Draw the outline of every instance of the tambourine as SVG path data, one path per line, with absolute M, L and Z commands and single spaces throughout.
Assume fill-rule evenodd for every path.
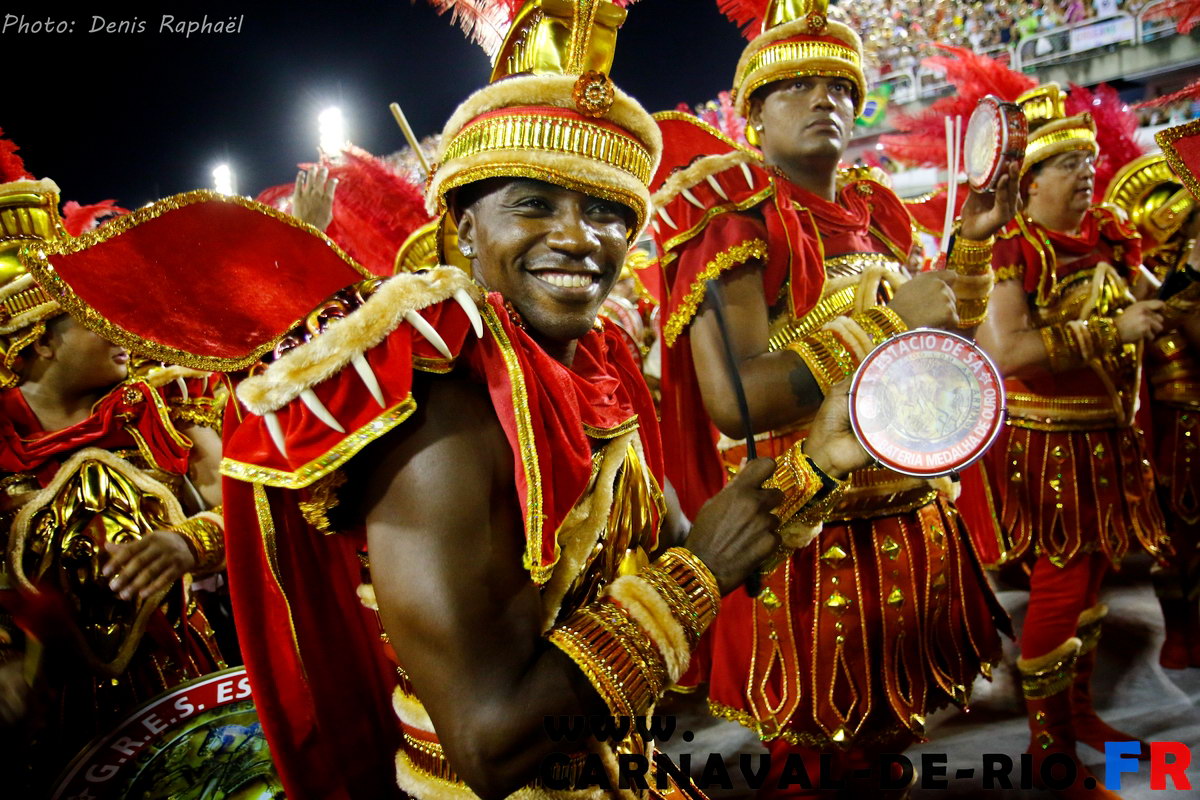
M 978 192 L 992 192 L 1010 161 L 1023 159 L 1028 135 L 1028 124 L 1024 114 L 1017 105 L 1004 102 L 993 95 L 988 95 L 980 100 L 967 125 L 963 144 L 965 169 L 970 187 Z
M 982 456 L 1000 432 L 1004 420 L 1005 394 L 1001 374 L 986 353 L 969 339 L 940 329 L 920 328 L 898 335 L 872 350 L 857 369 L 850 391 L 850 419 L 853 431 L 866 451 L 885 467 L 910 476 L 928 478 L 957 473 Z
M 69 800 L 86 797 L 95 800 L 122 800 L 135 797 L 150 800 L 184 797 L 263 798 L 283 797 L 283 786 L 275 768 L 258 717 L 245 667 L 233 667 L 188 681 L 134 709 L 109 732 L 96 738 L 73 759 L 50 793 L 51 800 Z

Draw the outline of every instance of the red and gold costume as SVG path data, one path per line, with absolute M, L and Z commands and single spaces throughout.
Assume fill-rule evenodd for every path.
M 1181 329 L 1176 327 L 1146 346 L 1146 377 L 1150 390 L 1151 422 L 1157 444 L 1153 456 L 1158 492 L 1174 551 L 1169 568 L 1154 574 L 1155 586 L 1164 615 L 1166 638 L 1159 658 L 1163 666 L 1179 669 L 1200 664 L 1200 462 L 1193 464 L 1200 443 L 1193 441 L 1200 436 L 1200 354 Z M 1197 205 L 1160 152 L 1139 157 L 1121 169 L 1107 189 L 1105 199 L 1123 210 L 1142 236 L 1144 265 L 1162 282 L 1187 269 L 1195 253 L 1195 239 L 1188 239 L 1186 226 Z
M 787 750 L 800 749 L 815 776 L 818 751 L 852 747 L 848 765 L 862 752 L 897 751 L 923 736 L 926 713 L 949 702 L 966 704 L 975 676 L 1000 658 L 995 619 L 1004 619 L 990 592 L 948 496 L 930 483 L 876 467 L 853 472 L 839 503 L 824 510 L 824 526 L 811 545 L 797 551 L 765 579 L 757 599 L 740 590 L 728 596 L 692 677 L 707 682 L 712 713 L 753 728 L 778 757 L 772 762 L 781 770 Z M 706 282 L 748 265 L 760 266 L 770 320 L 769 348 L 796 350 L 824 391 L 847 375 L 872 347 L 905 328 L 895 314 L 879 305 L 899 283 L 913 242 L 909 216 L 896 194 L 862 170 L 841 172 L 836 200 L 830 203 L 763 166 L 759 153 L 742 148 L 686 114 L 657 114 L 664 133 L 664 156 L 655 203 L 661 210 L 654 226 L 670 293 L 664 305 L 663 417 L 669 476 L 688 515 L 720 488 L 745 455 L 744 445 L 721 437 L 704 409 L 692 356 L 689 327 L 707 295 Z M 808 73 L 849 77 L 865 95 L 858 36 L 844 26 L 827 22 L 810 4 L 770 3 L 765 32 L 753 41 L 739 63 L 736 96 L 743 114 L 749 92 L 766 83 Z M 809 419 L 796 419 L 794 425 L 757 436 L 759 455 L 778 456 L 802 436 Z
M 641 716 L 681 673 L 721 602 L 714 577 L 689 551 L 673 547 L 649 564 L 663 514 L 663 457 L 652 399 L 621 333 L 607 321 L 580 339 L 570 368 L 543 352 L 497 293 L 488 293 L 454 266 L 366 281 L 364 271 L 321 234 L 252 201 L 195 191 L 140 210 L 81 247 L 48 247 L 25 253 L 31 270 L 54 276 L 53 289 L 65 302 L 90 309 L 87 319 L 176 362 L 207 369 L 249 371 L 225 420 L 225 509 L 230 522 L 229 573 L 239 633 L 260 717 L 289 797 L 474 797 L 448 762 L 431 720 L 384 636 L 375 608 L 362 511 L 345 500 L 347 468 L 359 453 L 418 413 L 413 385 L 453 372 L 486 392 L 509 444 L 524 532 L 523 567 L 542 594 L 544 637 L 576 663 L 614 715 Z M 505 176 L 539 179 L 624 203 L 643 225 L 661 142 L 652 119 L 605 75 L 622 10 L 611 4 L 538 0 L 523 7 L 498 58 L 498 81 L 473 95 L 449 121 L 427 198 L 440 214 L 452 189 L 483 178 Z M 159 306 L 168 297 L 215 327 L 150 325 L 108 297 L 103 282 L 116 270 L 169 271 L 172 281 L 147 281 L 146 303 Z M 799 509 L 828 489 L 806 459 L 790 461 L 789 496 Z M 217 285 L 236 286 L 245 303 L 231 311 Z M 555 775 L 570 782 L 584 766 L 582 752 Z M 558 790 L 532 783 L 522 796 L 553 796 Z M 633 734 L 620 747 L 645 752 L 649 745 Z M 605 767 L 615 767 L 614 749 L 598 745 Z
M 8 554 L 0 578 L 0 664 L 21 661 L 34 698 L 20 746 L 28 773 L 16 779 L 29 793 L 43 790 L 76 752 L 95 736 L 106 732 L 139 704 L 184 681 L 225 666 L 210 627 L 185 580 L 144 600 L 124 601 L 108 588 L 108 578 L 101 575 L 106 544 L 132 541 L 160 529 L 175 529 L 187 538 L 197 558 L 197 573 L 218 570 L 224 562 L 220 510 L 186 518 L 178 498 L 184 497 L 192 442 L 180 431 L 190 423 L 213 420 L 215 399 L 205 380 L 193 380 L 186 398 L 169 382 L 169 392 L 138 379 L 119 384 L 96 403 L 89 417 L 62 430 L 46 431 L 21 392 L 19 369 L 50 319 L 64 312 L 22 268 L 15 255 L 19 246 L 63 237 L 57 213 L 58 190 L 51 181 L 20 180 L 0 185 L 0 331 L 4 346 L 0 390 L 0 533 Z
M 1113 208 L 1100 205 L 1087 210 L 1076 234 L 1051 230 L 1023 214 L 998 237 L 992 262 L 998 281 L 1020 281 L 1026 295 L 1030 317 L 1048 354 L 1048 368 L 1006 381 L 1008 400 L 1006 426 L 985 459 L 988 499 L 995 516 L 994 534 L 980 543 L 1001 563 L 1021 560 L 1030 571 L 1030 599 L 1021 637 L 1020 669 L 1031 731 L 1030 751 L 1036 759 L 1062 753 L 1075 760 L 1076 741 L 1103 750 L 1105 741 L 1131 740 L 1096 717 L 1089 690 L 1101 625 L 1108 608 L 1097 602 L 1103 576 L 1137 546 L 1159 559 L 1169 551 L 1144 437 L 1134 421 L 1141 381 L 1142 346 L 1121 343 L 1114 318 L 1134 300 L 1128 290 L 1142 262 L 1142 241 L 1136 230 Z M 1049 158 L 1074 151 L 1097 155 L 1096 127 L 1089 113 L 1066 117 L 1064 97 L 1055 84 L 1029 91 L 1018 100 L 1032 127 L 1021 176 Z M 1078 782 L 1065 796 L 1081 792 Z

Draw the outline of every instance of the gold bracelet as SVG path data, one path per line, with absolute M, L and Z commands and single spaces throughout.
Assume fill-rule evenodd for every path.
M 852 315 L 852 319 L 860 325 L 870 336 L 874 344 L 878 345 L 899 334 L 909 330 L 906 325 L 896 312 L 886 306 L 873 306 L 859 313 Z
M 695 647 L 707 626 L 701 619 L 685 590 L 668 574 L 654 563 L 640 570 L 637 577 L 641 579 L 663 599 L 671 613 L 682 629 L 690 647 Z
M 975 276 L 988 274 L 991 268 L 991 263 L 994 241 L 994 236 L 982 241 L 967 239 L 956 235 L 953 248 L 950 253 L 947 262 L 948 268 L 961 275 L 968 276 Z
M 1093 357 L 1101 358 L 1105 356 L 1118 354 L 1122 347 L 1115 322 L 1112 318 L 1104 317 L 1094 317 L 1084 321 L 1091 336 Z
M 664 552 L 655 562 L 665 573 L 683 589 L 698 618 L 700 631 L 705 630 L 718 613 L 721 603 L 721 597 L 716 578 L 708 567 L 695 554 L 683 547 L 673 547 Z
M 196 565 L 191 571 L 197 575 L 218 570 L 224 562 L 224 538 L 222 528 L 211 518 L 212 512 L 205 512 L 189 518 L 170 530 L 182 536 L 188 543 L 196 560 Z
M 823 394 L 828 394 L 832 386 L 852 375 L 858 363 L 853 354 L 832 331 L 822 330 L 789 344 L 785 346 L 797 353 L 809 368 Z
M 614 714 L 631 716 L 644 714 L 665 690 L 667 682 L 667 668 L 663 657 L 652 640 L 624 609 L 606 597 L 588 605 L 573 613 L 562 623 L 551 630 L 549 639 L 575 661 Z
M 775 488 L 784 493 L 785 501 L 775 510 L 784 526 L 819 493 L 824 483 L 814 468 L 814 464 L 802 451 L 803 440 L 795 443 L 776 459 L 776 470 L 763 485 L 764 488 Z
M 1061 323 L 1044 327 L 1040 331 L 1044 347 L 1048 355 L 1051 370 L 1057 372 L 1067 371 L 1081 366 L 1084 360 L 1079 342 L 1066 323 Z

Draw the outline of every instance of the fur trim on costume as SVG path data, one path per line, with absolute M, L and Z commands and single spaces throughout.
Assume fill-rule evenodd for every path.
M 814 541 L 823 529 L 823 523 L 812 526 L 796 523 L 780 529 L 779 533 L 783 545 L 794 550 L 802 549 Z
M 400 749 L 395 758 L 397 786 L 416 800 L 478 800 L 478 796 L 465 784 L 451 782 L 424 771 L 412 763 L 406 752 Z M 531 786 L 515 791 L 505 800 L 604 800 L 608 796 L 598 787 L 574 791 L 561 791 Z M 613 763 L 613 773 L 610 779 L 616 787 L 615 757 L 610 753 L 609 758 Z M 623 800 L 638 800 L 625 789 L 621 794 Z
M 709 177 L 741 164 L 761 166 L 760 159 L 750 152 L 742 150 L 737 150 L 724 154 L 705 156 L 683 169 L 673 173 L 649 199 L 655 208 L 665 207 L 683 191 L 699 184 Z
M 691 648 L 681 624 L 677 621 L 666 602 L 654 587 L 636 575 L 626 575 L 619 578 L 608 587 L 607 594 L 613 598 L 652 639 L 665 661 L 670 682 L 674 683 L 680 678 L 690 662 Z
M 404 725 L 432 733 L 436 732 L 433 724 L 422 704 L 416 697 L 404 693 L 398 685 L 393 689 L 392 700 L 393 709 L 397 717 Z
M 154 388 L 158 388 L 171 383 L 180 378 L 185 379 L 194 378 L 201 379 L 206 378 L 212 373 L 178 365 L 171 365 L 155 369 L 142 379 L 148 385 Z
M 362 583 L 356 589 L 356 594 L 360 602 L 365 608 L 375 611 L 379 611 L 379 608 L 373 584 L 371 583 Z
M 773 27 L 754 38 L 744 50 L 735 68 L 733 93 L 735 106 L 741 115 L 748 118 L 750 96 L 761 86 L 781 80 L 802 75 L 820 74 L 846 78 L 856 83 L 857 95 L 855 109 L 855 117 L 862 113 L 868 88 L 865 74 L 862 67 L 863 51 L 861 39 L 857 33 L 846 25 L 829 20 L 819 36 L 838 39 L 857 52 L 860 61 L 857 66 L 848 60 L 833 58 L 811 58 L 778 62 L 762 66 L 749 75 L 744 72 L 752 58 L 765 48 L 786 39 L 813 36 L 807 17 Z
M 449 299 L 458 289 L 466 289 L 478 298 L 479 289 L 463 271 L 450 267 L 439 267 L 424 273 L 396 275 L 383 284 L 361 307 L 310 341 L 287 352 L 260 374 L 243 381 L 237 388 L 237 396 L 245 408 L 254 414 L 261 415 L 278 410 L 299 396 L 301 392 L 326 380 L 348 365 L 352 358 L 376 346 L 404 321 L 404 315 Z
M 1109 610 L 1106 604 L 1100 603 L 1095 606 L 1086 609 L 1079 614 L 1077 628 L 1082 628 L 1088 625 L 1096 624 L 1104 619 L 1107 615 Z
M 1071 637 L 1044 655 L 1032 658 L 1018 658 L 1017 663 L 1018 670 L 1025 675 L 1037 674 L 1057 664 L 1068 660 L 1076 656 L 1082 644 L 1081 640 L 1076 637 Z
M 952 481 L 949 476 L 941 476 L 928 480 L 929 485 L 952 502 L 956 502 L 960 495 L 962 490 L 962 481 Z
M 845 316 L 837 316 L 824 325 L 822 329 L 833 332 L 850 350 L 857 362 L 861 363 L 870 351 L 874 349 L 874 343 L 869 334 L 856 322 L 852 318 Z
M 625 462 L 625 452 L 632 442 L 643 464 L 646 463 L 636 429 L 611 440 L 603 447 L 600 467 L 588 488 L 560 525 L 555 535 L 561 552 L 551 575 L 542 590 L 542 633 L 552 628 L 559 614 L 563 597 L 588 562 L 588 557 L 606 526 L 613 499 L 613 490 L 617 472 Z
M 30 193 L 39 194 L 60 194 L 60 189 L 54 181 L 48 178 L 33 180 L 18 180 L 0 184 L 0 194 L 4 195 Z

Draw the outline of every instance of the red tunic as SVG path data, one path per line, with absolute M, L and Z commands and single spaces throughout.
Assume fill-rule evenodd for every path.
M 976 674 L 1001 656 L 994 618 L 1006 620 L 991 594 L 951 504 L 926 483 L 872 468 L 854 474 L 850 491 L 816 540 L 767 578 L 757 600 L 739 590 L 728 597 L 693 666 L 692 678 L 708 682 L 711 712 L 755 729 L 764 741 L 781 740 L 800 747 L 901 747 L 922 734 L 927 712 L 949 701 L 965 702 Z M 689 191 L 708 211 L 681 197 L 666 206 L 674 229 L 660 218 L 658 231 L 670 292 L 664 329 L 663 421 L 667 450 L 682 456 L 668 463 L 668 473 L 689 513 L 717 491 L 744 451 L 739 444 L 720 440 L 704 409 L 691 356 L 688 326 L 703 300 L 705 281 L 748 263 L 761 264 L 773 350 L 850 310 L 857 294 L 874 304 L 877 290 L 865 279 L 904 264 L 912 244 L 908 215 L 891 189 L 860 175 L 848 174 L 833 204 L 751 165 L 751 181 L 738 166 L 714 174 L 720 193 L 705 179 Z M 798 419 L 792 428 L 759 434 L 759 454 L 774 455 L 794 441 L 807 421 Z
M 398 675 L 392 649 L 381 641 L 378 614 L 360 603 L 359 586 L 370 579 L 364 568 L 366 537 L 361 524 L 319 531 L 312 508 L 336 505 L 329 498 L 340 468 L 366 446 L 402 424 L 416 409 L 411 393 L 414 369 L 437 373 L 464 369 L 480 381 L 510 442 L 526 534 L 525 565 L 534 584 L 546 585 L 560 556 L 558 530 L 592 480 L 593 443 L 637 430 L 648 470 L 662 482 L 663 460 L 652 400 L 622 336 L 611 323 L 581 338 L 571 369 L 552 359 L 512 320 L 499 294 L 492 294 L 481 308 L 488 330 L 477 340 L 464 313 L 453 301 L 433 304 L 420 312 L 441 334 L 455 358 L 448 362 L 407 325 L 400 325 L 363 354 L 378 379 L 384 400 L 382 410 L 353 369 L 344 368 L 311 388 L 348 433 L 337 433 L 300 402 L 292 401 L 275 412 L 285 436 L 287 457 L 274 446 L 263 416 L 227 414 L 225 436 L 225 511 L 228 522 L 229 574 L 240 639 L 261 720 L 289 798 L 396 797 L 396 749 L 428 778 L 455 779 L 442 758 L 435 766 L 412 740 L 429 734 L 402 726 L 391 706 Z M 650 522 L 656 533 L 660 514 L 654 509 Z
M 1119 365 L 1098 362 L 1065 372 L 1044 371 L 1023 379 L 1007 379 L 1008 411 L 1005 428 L 984 461 L 995 522 L 986 546 L 998 553 L 1001 562 L 1043 554 L 1060 567 L 1082 553 L 1100 551 L 1116 566 L 1135 542 L 1157 557 L 1166 551 L 1162 516 L 1154 496 L 1154 481 L 1142 433 L 1133 422 L 1140 388 L 1141 350 L 1129 346 Z M 1101 205 L 1087 214 L 1077 237 L 1051 231 L 1029 220 L 1015 220 L 996 242 L 993 263 L 999 279 L 1022 280 L 1036 325 L 1043 326 L 1080 318 L 1086 302 L 1095 301 L 1089 316 L 1110 316 L 1129 302 L 1125 287 L 1141 262 L 1140 237 L 1110 209 Z

